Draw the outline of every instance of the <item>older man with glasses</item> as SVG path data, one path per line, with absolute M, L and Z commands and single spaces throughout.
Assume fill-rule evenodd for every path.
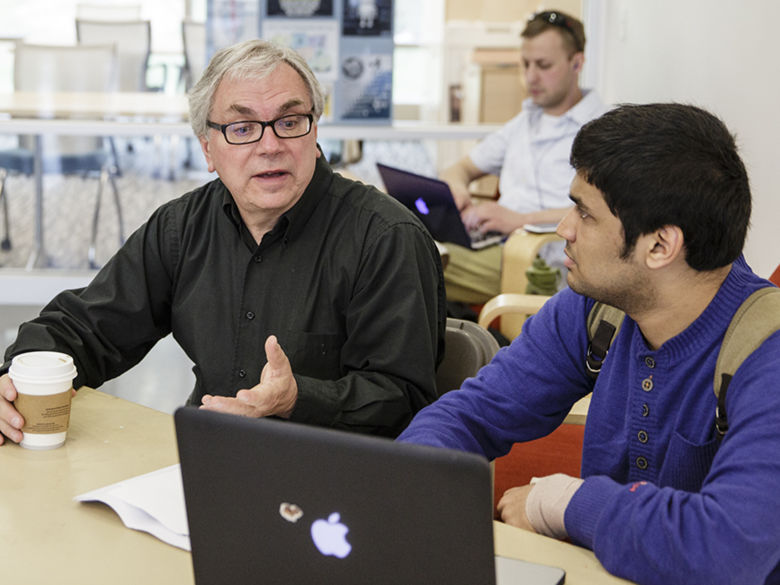
M 135 365 L 159 339 L 170 332 L 195 364 L 196 385 L 188 402 L 205 408 L 255 417 L 276 416 L 300 422 L 390 436 L 398 434 L 421 407 L 435 400 L 435 368 L 442 355 L 445 314 L 443 279 L 438 251 L 425 229 L 406 209 L 375 189 L 333 173 L 317 146 L 317 122 L 324 108 L 323 92 L 310 69 L 296 52 L 254 39 L 219 51 L 190 93 L 191 122 L 210 169 L 220 178 L 160 207 L 85 289 L 60 293 L 36 319 L 21 326 L 17 340 L 6 352 L 5 372 L 13 355 L 32 350 L 57 350 L 74 356 L 79 374 L 74 386 L 97 386 Z M 0 432 L 14 442 L 21 440 L 23 420 L 12 404 L 16 394 L 8 375 L 0 377 Z

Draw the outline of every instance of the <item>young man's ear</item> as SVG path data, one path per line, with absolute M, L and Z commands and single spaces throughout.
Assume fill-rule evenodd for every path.
M 581 72 L 584 62 L 584 55 L 581 51 L 572 55 L 572 61 L 573 71 L 577 72 Z
M 682 254 L 684 254 L 684 238 L 682 230 L 679 226 L 671 225 L 667 225 L 645 236 L 646 240 L 646 261 L 649 268 L 659 268 L 670 264 L 674 261 Z

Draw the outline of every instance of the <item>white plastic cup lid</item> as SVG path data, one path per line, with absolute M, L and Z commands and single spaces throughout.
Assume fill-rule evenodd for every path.
M 77 373 L 72 357 L 64 353 L 45 351 L 36 351 L 17 355 L 13 359 L 8 373 L 12 379 L 20 381 L 46 383 L 72 380 Z

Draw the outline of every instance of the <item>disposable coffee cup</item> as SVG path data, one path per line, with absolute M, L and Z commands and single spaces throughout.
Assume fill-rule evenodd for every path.
M 14 403 L 15 407 L 24 418 L 23 438 L 20 444 L 24 448 L 40 450 L 57 448 L 64 444 L 69 424 L 73 380 L 77 373 L 72 357 L 59 352 L 37 351 L 18 355 L 13 359 L 8 372 L 17 391 L 17 398 Z

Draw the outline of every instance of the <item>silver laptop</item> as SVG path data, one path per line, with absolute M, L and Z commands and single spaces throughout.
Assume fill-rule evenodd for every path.
M 497 569 L 494 557 L 490 471 L 486 460 L 473 454 L 399 443 L 389 440 L 268 419 L 257 420 L 183 407 L 176 411 L 175 418 L 196 584 L 315 583 L 322 585 L 343 585 L 348 583 L 399 584 L 493 585 Z M 563 570 L 504 558 L 499 569 L 506 583 L 554 585 L 564 582 Z

